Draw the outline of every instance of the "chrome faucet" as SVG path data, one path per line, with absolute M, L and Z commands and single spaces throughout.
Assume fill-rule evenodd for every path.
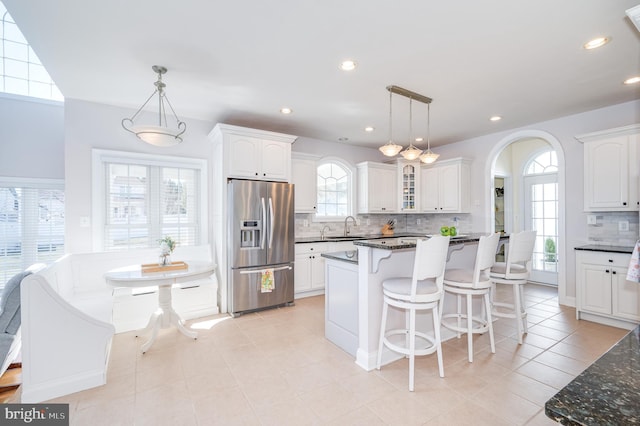
M 345 238 L 350 232 L 350 230 L 348 226 L 348 220 L 350 219 L 354 220 L 353 221 L 354 226 L 357 226 L 357 222 L 355 218 L 353 216 L 349 216 L 345 218 L 344 227 L 344 234 Z
M 326 225 L 322 228 L 321 233 L 321 240 L 324 240 L 325 238 L 325 230 L 327 230 L 331 231 L 331 228 L 327 225 Z

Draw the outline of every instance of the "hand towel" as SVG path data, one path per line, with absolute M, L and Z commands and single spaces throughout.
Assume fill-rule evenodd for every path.
M 272 292 L 273 289 L 275 289 L 275 284 L 274 280 L 273 269 L 269 268 L 262 271 L 261 278 L 261 292 L 263 293 Z
M 640 284 L 640 240 L 638 240 L 635 245 L 630 261 L 627 275 L 626 279 Z

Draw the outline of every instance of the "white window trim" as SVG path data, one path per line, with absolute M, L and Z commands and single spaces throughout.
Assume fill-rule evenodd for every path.
M 199 237 L 201 244 L 206 244 L 208 240 L 208 188 L 207 161 L 202 159 L 151 154 L 146 154 L 112 150 L 92 149 L 92 156 L 92 243 L 94 251 L 104 251 L 105 204 L 104 165 L 111 162 L 120 162 L 140 165 L 157 166 L 177 168 L 196 168 L 200 170 L 200 227 L 200 233 Z
M 323 157 L 317 160 L 315 165 L 316 171 L 316 200 L 317 198 L 317 169 L 322 165 L 328 163 L 337 163 L 348 171 L 350 175 L 349 184 L 348 210 L 348 214 L 345 216 L 319 216 L 317 213 L 312 215 L 312 222 L 343 222 L 349 216 L 355 216 L 356 190 L 356 180 L 357 176 L 356 169 L 351 163 L 343 159 L 337 157 L 327 156 L 328 157 Z

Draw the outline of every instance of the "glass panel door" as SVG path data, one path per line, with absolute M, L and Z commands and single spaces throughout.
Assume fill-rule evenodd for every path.
M 556 172 L 547 174 L 530 176 L 524 176 L 525 198 L 525 229 L 537 230 L 536 241 L 533 254 L 532 272 L 529 280 L 548 284 L 557 285 L 557 275 L 558 255 L 557 251 L 558 241 L 558 186 Z

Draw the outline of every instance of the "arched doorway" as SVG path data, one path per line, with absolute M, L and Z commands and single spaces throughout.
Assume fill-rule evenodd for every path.
M 538 140 L 544 145 L 548 145 L 556 154 L 558 164 L 557 169 L 557 241 L 556 245 L 557 257 L 557 277 L 559 302 L 567 304 L 566 288 L 565 219 L 565 165 L 564 152 L 560 143 L 554 136 L 544 131 L 532 130 L 525 130 L 516 132 L 500 140 L 493 148 L 488 157 L 485 171 L 486 181 L 485 205 L 489 206 L 490 214 L 486 219 L 486 229 L 495 229 L 495 189 L 494 178 L 501 175 L 499 170 L 498 158 L 505 149 L 516 142 L 526 140 Z M 524 164 L 518 173 L 513 173 L 514 178 L 510 185 L 515 188 L 519 185 L 522 197 L 524 193 L 524 182 L 522 178 L 524 171 Z M 514 214 L 515 219 L 512 224 L 511 229 L 505 229 L 508 233 L 520 230 L 524 223 L 523 214 Z M 523 205 L 524 201 L 513 199 L 513 205 Z

